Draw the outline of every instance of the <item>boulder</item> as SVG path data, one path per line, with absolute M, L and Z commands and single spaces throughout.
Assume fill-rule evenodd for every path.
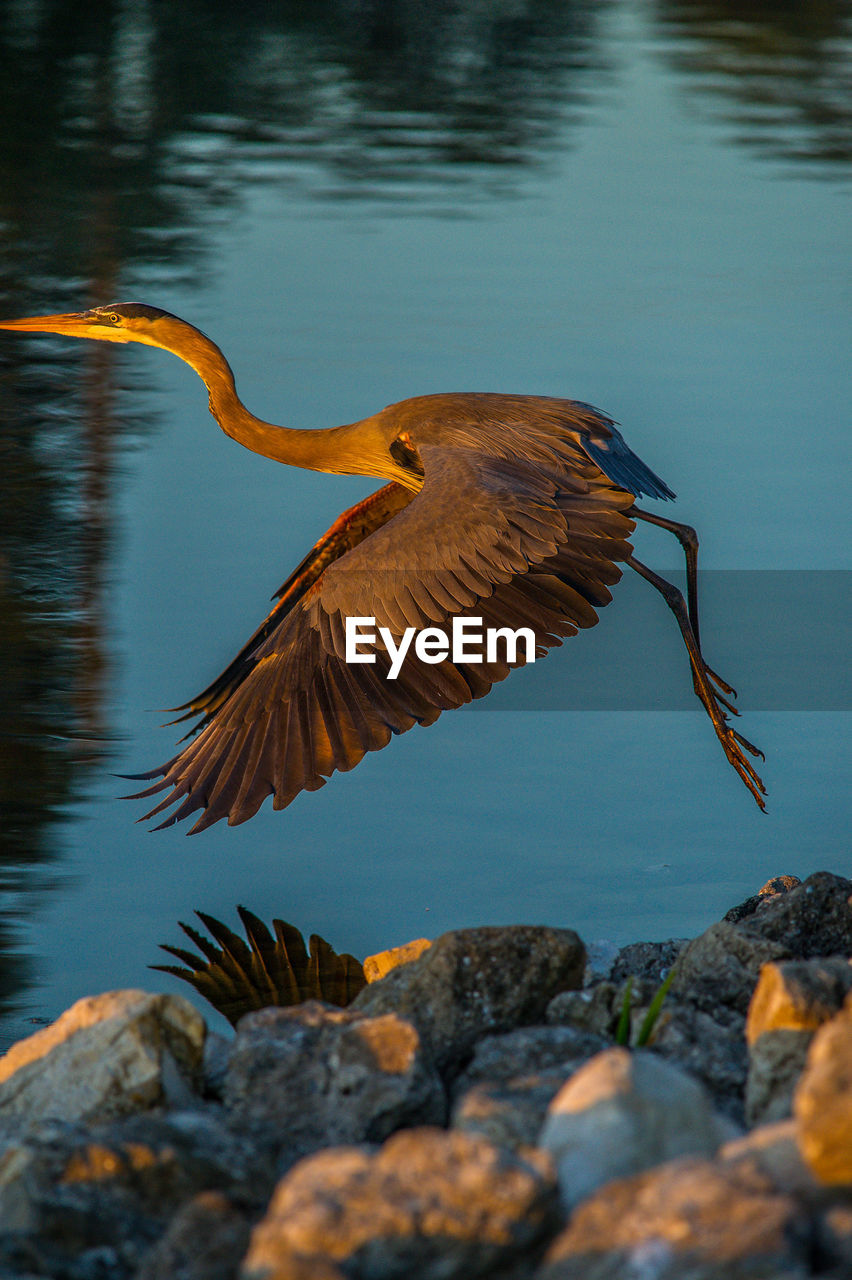
M 572 930 L 544 927 L 518 926 L 478 928 L 444 934 L 414 962 L 395 968 L 383 980 L 369 984 L 350 1006 L 372 1016 L 392 1012 L 411 1021 L 418 1029 L 426 1047 L 442 1073 L 453 1076 L 481 1037 L 543 1021 L 548 1002 L 560 991 L 581 986 L 585 959 L 583 943 Z
M 811 1274 L 789 1237 L 797 1212 L 793 1200 L 774 1191 L 769 1181 L 753 1170 L 720 1167 L 710 1161 L 685 1157 L 621 1181 L 609 1183 L 577 1208 L 567 1228 L 555 1239 L 535 1280 L 656 1280 L 805 1280 Z
M 240 1021 L 226 1071 L 223 1098 L 231 1126 L 266 1146 L 275 1147 L 286 1165 L 325 1145 L 382 1140 L 400 1126 L 423 1123 L 442 1123 L 446 1115 L 446 1098 L 440 1078 L 424 1052 L 418 1032 L 411 1023 L 392 1013 L 374 1017 L 313 1002 L 288 1008 L 270 1008 L 247 1015 Z
M 602 1185 L 684 1154 L 713 1154 L 723 1142 L 733 1136 L 732 1127 L 714 1112 L 708 1097 L 698 1082 L 651 1052 L 612 1048 L 595 1056 L 572 1076 L 550 1105 L 538 1144 L 555 1159 L 562 1201 L 570 1209 Z
M 749 1066 L 746 1090 L 746 1118 L 750 1124 L 780 1119 L 792 1114 L 793 1091 L 803 1068 L 814 1031 L 837 1013 L 852 985 L 852 967 L 844 956 L 772 963 L 764 966 L 750 1004 L 745 1028 L 749 1051 Z
M 556 1193 L 550 1164 L 541 1153 L 530 1152 L 526 1158 L 502 1150 L 480 1137 L 426 1128 L 394 1134 L 378 1151 L 354 1147 L 327 1150 L 302 1161 L 279 1183 L 264 1219 L 255 1227 L 241 1273 L 243 1280 L 291 1280 L 295 1277 L 345 1277 L 349 1280 L 466 1280 L 503 1274 L 515 1260 L 534 1253 L 556 1225 Z
M 143 1113 L 99 1126 L 50 1122 L 37 1127 L 15 1146 L 14 1169 L 5 1164 L 6 1181 L 0 1192 L 0 1275 L 10 1274 L 15 1256 L 29 1257 L 32 1273 L 51 1277 L 132 1276 L 180 1208 L 201 1192 L 218 1191 L 256 1212 L 265 1204 L 274 1184 L 274 1171 L 251 1144 L 231 1132 L 216 1111 L 195 1110 L 183 1112 Z
M 0 1123 L 34 1123 L 49 1117 L 73 1122 L 125 1115 L 166 1102 L 181 1105 L 191 1101 L 200 1081 L 206 1026 L 201 1016 L 187 1000 L 173 995 L 155 995 L 136 990 L 123 990 L 80 999 L 53 1024 L 14 1045 L 0 1061 Z
M 852 1187 L 852 997 L 847 997 L 843 1010 L 815 1033 L 807 1057 L 807 1064 L 795 1090 L 794 1105 L 798 1143 L 808 1165 L 820 1183 Z

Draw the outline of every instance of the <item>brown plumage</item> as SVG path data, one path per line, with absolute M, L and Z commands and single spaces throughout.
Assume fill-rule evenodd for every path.
M 341 516 L 286 581 L 269 616 L 222 674 L 182 711 L 200 716 L 198 736 L 162 767 L 139 777 L 157 780 L 139 796 L 167 793 L 146 818 L 175 806 L 163 827 L 199 811 L 195 832 L 226 816 L 232 825 L 250 818 L 268 795 L 282 809 L 302 790 L 317 790 L 334 771 L 352 769 L 366 752 L 384 747 L 392 736 L 484 695 L 524 658 L 509 661 L 505 648 L 494 661 L 427 664 L 410 649 L 395 680 L 387 679 L 391 659 L 379 644 L 373 666 L 345 661 L 345 619 L 370 616 L 398 640 L 406 628 L 449 627 L 454 617 L 481 618 L 483 628 L 532 628 L 539 656 L 596 620 L 626 562 L 662 592 L 678 620 L 690 659 L 695 690 L 732 765 L 762 809 L 763 784 L 744 753 L 761 754 L 726 723 L 732 689 L 706 666 L 699 646 L 695 531 L 636 508 L 635 497 L 674 498 L 672 491 L 628 448 L 612 420 L 590 405 L 555 398 L 465 393 L 408 399 L 358 423 L 319 431 L 295 431 L 258 420 L 239 401 L 229 365 L 215 344 L 187 322 L 143 304 L 118 304 L 82 313 L 5 322 L 0 328 L 146 343 L 172 351 L 195 368 L 209 389 L 211 411 L 225 432 L 248 448 L 279 461 L 322 471 L 383 477 L 391 482 Z M 688 601 L 633 556 L 630 538 L 639 518 L 675 532 L 687 554 Z

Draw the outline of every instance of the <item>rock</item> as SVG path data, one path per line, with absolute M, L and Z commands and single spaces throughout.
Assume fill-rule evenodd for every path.
M 683 1158 L 625 1180 L 609 1183 L 576 1209 L 568 1226 L 551 1245 L 536 1280 L 699 1280 L 805 1280 L 809 1273 L 788 1237 L 788 1229 L 795 1220 L 796 1208 L 791 1198 L 775 1193 L 766 1179 L 749 1170 L 720 1167 L 708 1160 Z
M 852 882 L 827 872 L 819 872 L 785 893 L 757 895 L 758 906 L 750 914 L 738 915 L 736 923 L 728 918 L 714 925 L 682 951 L 671 994 L 690 1001 L 713 1015 L 720 1004 L 745 1014 L 762 965 L 776 961 L 852 954 Z
M 274 1183 L 273 1169 L 245 1139 L 232 1134 L 216 1112 L 197 1111 L 141 1114 L 96 1127 L 51 1122 L 30 1130 L 13 1179 L 8 1180 L 0 1205 L 8 1212 L 0 1222 L 0 1275 L 16 1250 L 38 1261 L 29 1265 L 35 1273 L 58 1278 L 89 1274 L 77 1262 L 85 1256 L 92 1276 L 132 1276 L 181 1205 L 203 1191 L 218 1190 L 257 1211 L 266 1201 Z M 114 1257 L 108 1267 L 104 1260 L 108 1254 Z M 8 1216 L 10 1205 L 16 1217 Z
M 788 958 L 800 958 L 852 954 L 852 881 L 828 872 L 818 872 L 788 892 L 769 896 L 751 917 L 743 921 L 742 927 L 782 946 Z
M 819 1182 L 830 1185 L 852 1186 L 852 995 L 839 1014 L 815 1033 L 808 1054 L 806 1067 L 793 1096 L 799 1146 L 807 1163 Z
M 275 1146 L 286 1164 L 325 1145 L 382 1140 L 402 1125 L 444 1122 L 447 1102 L 441 1081 L 425 1054 L 416 1027 L 394 1014 L 373 1017 L 312 1002 L 289 1008 L 269 1008 L 242 1018 L 231 1052 L 224 1087 L 224 1101 L 231 1125 L 268 1146 Z
M 208 1030 L 205 1042 L 202 1066 L 202 1092 L 205 1097 L 221 1100 L 223 1093 L 227 1068 L 233 1041 L 216 1032 Z
M 563 1082 L 584 1063 L 608 1045 L 604 1038 L 574 1026 L 532 1026 L 501 1034 L 485 1036 L 478 1043 L 469 1064 L 453 1084 L 453 1097 L 457 1099 L 466 1091 L 477 1084 L 507 1083 L 521 1079 L 535 1078 L 542 1073 L 560 1075 Z
M 515 1150 L 536 1144 L 549 1105 L 564 1083 L 565 1077 L 561 1074 L 545 1073 L 505 1083 L 483 1083 L 472 1087 L 459 1098 L 451 1112 L 451 1127 L 469 1134 L 478 1134 L 496 1145 Z
M 650 1052 L 612 1048 L 594 1057 L 573 1075 L 551 1103 L 538 1143 L 555 1159 L 563 1203 L 571 1209 L 602 1184 L 649 1168 L 658 1163 L 686 1154 L 711 1154 L 732 1135 L 731 1126 L 715 1114 L 701 1085 L 695 1080 Z
M 483 1139 L 456 1132 L 418 1129 L 395 1134 L 378 1152 L 359 1147 L 327 1150 L 302 1161 L 279 1183 L 265 1217 L 254 1230 L 241 1273 L 243 1280 L 290 1280 L 293 1276 L 320 1277 L 331 1275 L 357 1280 L 467 1280 L 495 1276 L 517 1259 L 534 1252 L 557 1223 L 555 1184 L 546 1158 L 533 1151 L 525 1158 L 503 1151 Z
M 364 975 L 368 983 L 372 983 L 384 977 L 393 969 L 400 965 L 409 963 L 416 959 L 433 944 L 430 939 L 420 938 L 398 947 L 389 949 L 366 958 L 363 963 Z
M 207 1191 L 199 1194 L 178 1210 L 165 1234 L 144 1258 L 134 1280 L 233 1280 L 249 1243 L 250 1229 L 247 1218 L 221 1192 Z
M 782 875 L 773 878 L 766 882 L 758 892 L 727 912 L 723 918 L 727 922 L 736 923 L 759 910 L 770 897 L 788 892 L 802 883 L 798 877 L 791 875 Z
M 659 986 L 677 961 L 682 952 L 689 943 L 689 939 L 678 938 L 660 942 L 650 943 L 646 942 L 630 944 L 620 949 L 609 976 L 611 981 L 619 983 L 628 977 L 632 977 L 650 981 Z
M 536 1142 L 550 1102 L 569 1076 L 581 1065 L 606 1045 L 603 1038 L 571 1026 L 525 1027 L 502 1035 L 484 1037 L 477 1045 L 472 1061 L 453 1086 L 452 1126 L 469 1133 L 479 1133 L 495 1143 L 514 1149 Z
M 722 921 L 713 925 L 684 949 L 680 956 L 677 971 L 670 992 L 672 999 L 687 1001 L 714 1017 L 723 1006 L 745 1017 L 762 965 L 788 958 L 790 953 L 781 943 L 751 932 L 744 926 Z
M 199 1083 L 206 1026 L 200 1014 L 183 998 L 126 989 L 80 1000 L 51 1025 L 14 1045 L 0 1061 L 0 1123 L 40 1120 L 50 1117 L 71 1121 L 125 1115 L 164 1102 L 186 1104 Z
M 763 968 L 749 1007 L 746 1028 L 747 1041 L 751 1044 L 768 1031 L 789 1030 L 813 1032 L 840 1010 L 852 986 L 852 964 L 844 957 L 835 957 L 768 964 Z
M 791 1119 L 760 1125 L 744 1135 L 724 1144 L 717 1155 L 717 1163 L 723 1166 L 746 1166 L 768 1179 L 776 1191 L 812 1200 L 820 1187 L 806 1164 L 799 1149 L 795 1120 Z
M 387 977 L 364 988 L 351 1007 L 373 1015 L 393 1011 L 417 1025 L 426 1047 L 441 1071 L 452 1076 L 482 1036 L 542 1021 L 549 1001 L 560 991 L 581 986 L 584 963 L 584 946 L 574 931 L 544 927 L 520 926 L 470 929 L 444 934 L 417 960 L 392 970 Z
M 614 983 L 605 980 L 577 991 L 564 991 L 555 996 L 548 1004 L 545 1017 L 548 1024 L 572 1026 L 609 1039 L 613 1037 L 618 1021 L 618 989 Z
M 750 1004 L 746 1025 L 746 1036 L 749 1048 L 749 1070 L 746 1091 L 746 1117 L 750 1124 L 784 1118 L 792 1113 L 793 1090 L 804 1066 L 813 1031 L 837 1013 L 852 985 L 852 966 L 843 956 L 830 958 L 789 961 L 764 965 Z

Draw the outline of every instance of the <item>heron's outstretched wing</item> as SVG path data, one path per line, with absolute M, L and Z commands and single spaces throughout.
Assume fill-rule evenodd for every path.
M 276 604 L 263 622 L 221 674 L 199 694 L 186 703 L 172 709 L 185 712 L 172 723 L 203 715 L 187 736 L 188 738 L 206 725 L 255 665 L 255 655 L 259 647 L 281 624 L 283 619 L 299 602 L 328 566 L 355 546 L 409 503 L 415 494 L 396 483 L 390 483 L 344 512 L 318 541 L 275 594 Z
M 195 832 L 226 816 L 232 825 L 249 819 L 271 793 L 275 808 L 287 806 L 300 791 L 320 788 L 334 770 L 348 771 L 369 751 L 385 747 L 392 734 L 435 721 L 441 712 L 483 696 L 524 657 L 509 661 L 506 649 L 494 661 L 425 663 L 410 649 L 397 678 L 389 679 L 390 660 L 385 649 L 377 646 L 375 664 L 346 663 L 345 626 L 347 617 L 370 617 L 398 638 L 407 627 L 448 626 L 454 616 L 482 618 L 482 628 L 533 629 L 539 654 L 598 620 L 595 609 L 610 601 L 609 586 L 622 576 L 617 564 L 630 554 L 632 494 L 613 486 L 587 457 L 563 469 L 435 445 L 420 449 L 425 475 L 422 491 L 412 497 L 391 485 L 340 519 L 285 586 L 281 602 L 228 670 L 192 706 L 204 713 L 202 733 L 169 762 L 149 775 L 159 780 L 140 795 L 169 791 L 147 818 L 179 802 L 162 826 L 202 809 Z M 358 522 L 360 536 L 347 547 L 348 521 Z

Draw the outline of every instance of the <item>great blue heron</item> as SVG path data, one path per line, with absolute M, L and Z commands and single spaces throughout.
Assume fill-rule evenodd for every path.
M 193 833 L 226 816 L 232 825 L 248 820 L 271 793 L 275 809 L 286 807 L 302 789 L 317 790 L 334 770 L 347 770 L 416 723 L 432 724 L 441 712 L 480 697 L 524 660 L 503 650 L 492 662 L 424 661 L 411 650 L 392 681 L 387 650 L 377 645 L 374 664 L 346 662 L 345 619 L 368 616 L 398 639 L 407 628 L 433 628 L 460 616 L 481 618 L 483 628 L 532 629 L 539 654 L 596 621 L 626 563 L 659 591 L 676 616 L 689 656 L 694 686 L 731 764 L 762 809 L 764 786 L 745 753 L 764 757 L 726 721 L 733 690 L 707 666 L 700 651 L 697 596 L 697 538 L 693 529 L 639 509 L 633 502 L 640 495 L 668 499 L 676 495 L 628 447 L 611 418 L 586 403 L 548 397 L 474 393 L 426 395 L 402 401 L 354 424 L 319 430 L 288 429 L 257 419 L 238 399 L 232 370 L 219 348 L 190 323 L 152 306 L 122 302 L 77 313 L 5 321 L 0 328 L 160 346 L 190 364 L 208 387 L 210 411 L 228 436 L 269 459 L 317 471 L 381 477 L 389 483 L 342 515 L 287 579 L 270 614 L 224 672 L 201 694 L 177 710 L 200 715 L 198 736 L 161 767 L 138 777 L 158 780 L 139 796 L 169 791 L 146 819 L 180 801 L 162 827 L 202 809 Z M 687 603 L 677 589 L 635 558 L 629 539 L 639 518 L 673 532 L 686 551 Z

